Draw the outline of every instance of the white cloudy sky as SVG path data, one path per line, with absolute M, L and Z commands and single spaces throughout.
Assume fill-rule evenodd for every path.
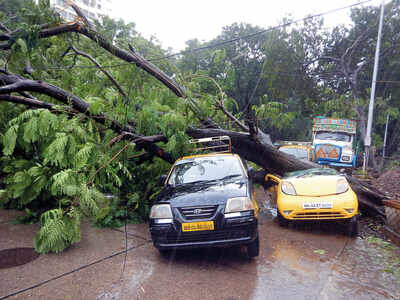
M 160 42 L 163 48 L 171 47 L 175 50 L 182 50 L 185 46 L 185 41 L 195 38 L 206 41 L 213 39 L 221 32 L 222 27 L 237 22 L 245 22 L 265 28 L 276 25 L 285 16 L 291 14 L 296 20 L 311 14 L 318 14 L 364 1 L 362 0 L 274 0 L 240 0 L 164 0 L 160 1 L 148 0 L 114 0 L 113 10 L 116 16 L 121 18 L 128 22 L 135 22 L 137 30 L 147 38 L 154 34 Z M 350 9 L 346 9 L 329 14 L 324 17 L 326 25 L 331 26 L 341 23 L 348 23 Z M 371 5 L 378 6 L 383 0 L 373 0 L 363 5 Z

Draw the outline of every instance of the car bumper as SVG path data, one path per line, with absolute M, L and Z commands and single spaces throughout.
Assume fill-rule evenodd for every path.
M 153 242 L 155 247 L 162 250 L 171 249 L 184 249 L 210 247 L 218 247 L 238 245 L 248 244 L 255 240 L 258 234 L 257 231 L 257 219 L 253 216 L 248 216 L 244 217 L 238 217 L 225 219 L 222 226 L 218 226 L 213 230 L 204 231 L 184 232 L 181 231 L 181 223 L 176 221 L 172 224 L 150 224 L 150 230 Z
M 299 221 L 314 220 L 338 220 L 349 219 L 358 213 L 358 203 L 356 195 L 351 191 L 337 195 L 315 197 L 295 196 L 290 196 L 286 195 L 282 198 L 278 200 L 278 208 L 281 215 L 286 219 L 294 221 L 299 220 Z M 314 203 L 318 202 L 322 203 L 327 202 L 333 203 L 333 208 L 320 208 L 306 209 L 302 207 L 304 202 L 309 202 Z

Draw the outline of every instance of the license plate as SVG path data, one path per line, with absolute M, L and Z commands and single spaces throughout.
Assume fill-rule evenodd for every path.
M 212 221 L 204 221 L 202 222 L 196 222 L 186 223 L 182 223 L 182 231 L 184 232 L 193 231 L 197 231 L 214 230 L 214 222 Z
M 333 208 L 333 204 L 328 202 L 324 202 L 322 203 L 303 203 L 303 209 L 329 209 Z

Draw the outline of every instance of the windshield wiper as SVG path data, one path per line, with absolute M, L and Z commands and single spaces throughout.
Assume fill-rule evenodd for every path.
M 217 179 L 220 180 L 226 180 L 231 179 L 237 177 L 242 177 L 242 175 L 240 174 L 232 174 L 234 175 L 230 175 Z

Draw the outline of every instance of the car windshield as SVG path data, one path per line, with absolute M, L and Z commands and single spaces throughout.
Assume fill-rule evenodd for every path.
M 284 174 L 284 178 L 293 177 L 305 177 L 321 175 L 337 175 L 339 174 L 336 170 L 328 168 L 312 168 L 310 169 L 302 170 L 298 171 L 288 172 Z
M 177 163 L 172 171 L 168 181 L 168 184 L 174 185 L 181 184 L 205 181 L 209 181 L 233 178 L 243 176 L 243 170 L 238 158 L 233 156 L 218 156 L 214 157 L 201 157 L 186 159 Z
M 296 148 L 282 147 L 278 150 L 287 154 L 292 155 L 298 159 L 308 159 L 308 152 L 306 149 Z
M 341 141 L 346 142 L 350 142 L 351 140 L 351 135 L 341 132 L 317 132 L 315 137 L 316 139 L 327 140 Z

